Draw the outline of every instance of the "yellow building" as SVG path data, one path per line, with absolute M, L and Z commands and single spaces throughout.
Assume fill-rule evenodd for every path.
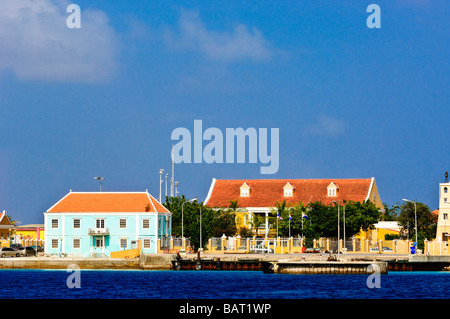
M 16 230 L 16 235 L 22 240 L 43 240 L 44 238 L 45 231 L 44 226 L 44 224 L 30 224 L 26 225 L 18 226 Z

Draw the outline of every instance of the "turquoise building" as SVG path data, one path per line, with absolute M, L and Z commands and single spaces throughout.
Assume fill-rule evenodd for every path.
M 142 244 L 142 253 L 147 254 L 158 253 L 158 238 L 161 243 L 167 243 L 171 235 L 172 214 L 152 196 L 147 192 L 75 192 L 71 191 L 59 201 L 44 213 L 45 227 L 45 253 L 52 255 L 66 254 L 70 256 L 79 256 L 83 257 L 96 256 L 105 256 L 110 257 L 111 252 L 136 248 L 139 239 Z

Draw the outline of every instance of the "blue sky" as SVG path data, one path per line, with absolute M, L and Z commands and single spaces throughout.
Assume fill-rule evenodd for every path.
M 449 107 L 449 7 L 443 0 L 337 1 L 332 0 L 262 1 L 112 1 L 0 0 L 0 208 L 23 224 L 43 222 L 43 212 L 70 191 L 98 191 L 98 183 L 93 176 L 104 176 L 103 191 L 148 191 L 159 197 L 159 168 L 171 174 L 171 132 L 181 126 L 193 131 L 194 120 L 201 119 L 204 128 L 280 128 L 279 171 L 272 175 L 260 175 L 260 164 L 179 164 L 175 166 L 175 178 L 179 183 L 179 193 L 205 199 L 212 179 L 305 178 L 375 178 L 383 201 L 392 205 L 406 198 L 424 202 L 434 209 L 438 208 L 438 183 L 443 182 L 445 171 L 450 169 L 447 122 Z M 368 29 L 366 7 L 373 2 L 381 7 L 381 29 Z M 81 29 L 68 29 L 66 8 L 72 2 L 81 7 Z

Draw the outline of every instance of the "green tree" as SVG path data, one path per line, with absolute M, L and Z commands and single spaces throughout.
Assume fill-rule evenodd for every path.
M 286 200 L 281 201 L 283 202 L 276 202 L 275 207 L 271 209 L 271 214 L 273 215 L 269 218 L 270 228 L 274 227 L 275 229 L 278 222 L 278 235 L 281 236 L 287 236 L 285 224 L 286 223 L 286 219 L 288 219 L 289 207 L 288 209 Z M 282 225 L 282 232 L 280 232 L 280 225 Z M 283 219 L 281 221 L 278 216 L 279 216 Z
M 164 205 L 172 214 L 172 235 L 176 237 L 181 237 L 182 231 L 182 224 L 184 237 L 188 238 L 192 246 L 196 249 L 200 247 L 200 210 L 201 212 L 201 229 L 202 245 L 204 249 L 210 237 L 219 237 L 223 235 L 230 236 L 236 234 L 236 223 L 234 214 L 228 211 L 206 207 L 201 203 L 187 201 L 184 195 L 180 197 L 166 197 L 166 201 Z
M 402 227 L 404 232 L 408 232 L 409 239 L 415 240 L 415 224 L 416 212 L 417 214 L 417 232 L 418 242 L 417 244 L 419 249 L 423 249 L 423 243 L 424 239 L 434 238 L 436 235 L 437 220 L 437 216 L 432 214 L 430 208 L 425 204 L 421 202 L 416 202 L 416 210 L 413 202 L 406 202 L 400 206 L 400 214 L 398 220 L 399 223 Z
M 387 203 L 383 203 L 383 204 L 385 211 L 382 218 L 383 218 L 384 221 L 397 221 L 399 217 L 400 212 L 400 208 L 399 203 L 397 203 L 391 207 L 389 207 Z

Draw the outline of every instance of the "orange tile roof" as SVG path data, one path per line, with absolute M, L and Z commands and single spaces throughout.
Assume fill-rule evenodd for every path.
M 47 212 L 70 213 L 95 212 L 158 212 L 165 213 L 170 212 L 165 208 L 152 196 L 146 192 L 71 192 L 50 208 Z
M 372 178 L 366 179 L 284 179 L 238 180 L 214 180 L 207 199 L 206 206 L 211 207 L 229 207 L 229 200 L 239 200 L 240 207 L 274 207 L 277 201 L 281 202 L 285 199 L 288 204 L 295 204 L 301 202 L 306 203 L 319 201 L 327 205 L 335 200 L 342 200 L 363 202 L 368 196 L 372 183 Z M 250 187 L 250 197 L 240 197 L 240 187 L 243 183 L 247 183 Z M 328 198 L 327 187 L 332 182 L 338 187 L 337 196 Z M 284 197 L 283 187 L 289 182 L 294 188 L 293 197 Z

